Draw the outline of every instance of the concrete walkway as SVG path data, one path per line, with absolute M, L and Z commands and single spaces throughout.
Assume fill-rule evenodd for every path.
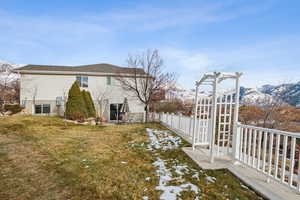
M 256 171 L 256 170 L 244 165 L 237 163 L 233 163 L 231 159 L 227 157 L 220 158 L 216 158 L 214 163 L 209 163 L 209 154 L 208 150 L 204 149 L 196 149 L 193 151 L 191 147 L 186 147 L 182 150 L 190 157 L 203 169 L 227 169 L 244 182 L 248 186 L 264 197 L 268 199 L 275 200 L 300 200 L 300 194 L 295 191 L 272 179 L 267 183 L 267 177 Z

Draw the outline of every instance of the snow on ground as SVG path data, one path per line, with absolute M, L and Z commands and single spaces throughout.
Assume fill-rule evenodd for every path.
M 159 178 L 159 184 L 155 189 L 163 191 L 160 197 L 161 200 L 173 200 L 177 199 L 182 191 L 190 191 L 196 194 L 200 194 L 201 190 L 195 185 L 185 180 L 184 180 L 183 176 L 188 173 L 195 173 L 191 176 L 194 178 L 199 179 L 199 172 L 195 171 L 194 169 L 190 169 L 187 165 L 174 165 L 168 169 L 167 164 L 166 164 L 168 160 L 164 160 L 158 157 L 157 156 L 157 160 L 152 164 L 157 167 L 156 173 Z M 182 142 L 180 137 L 174 136 L 167 131 L 161 131 L 147 128 L 147 132 L 150 140 L 150 144 L 148 145 L 148 149 L 153 151 L 157 150 L 161 150 L 163 151 L 175 149 L 179 147 Z M 181 180 L 181 184 L 177 185 L 170 185 L 171 181 L 177 180 Z M 170 170 L 174 170 L 177 176 L 174 176 Z
M 205 178 L 207 182 L 209 182 L 213 183 L 217 180 L 216 179 L 215 177 L 207 176 Z
M 160 178 L 159 181 L 159 185 L 155 188 L 158 190 L 162 190 L 163 192 L 161 196 L 160 195 L 160 199 L 166 200 L 170 200 L 177 199 L 177 195 L 178 197 L 182 191 L 186 190 L 190 190 L 194 192 L 195 194 L 199 194 L 200 190 L 197 186 L 193 184 L 188 182 L 180 185 L 173 186 L 167 184 L 171 181 L 174 180 L 174 179 L 171 172 L 169 171 L 171 170 L 166 167 L 165 161 L 161 160 L 163 159 L 158 158 L 156 162 L 152 163 L 154 164 L 154 166 L 158 167 L 157 174 Z
M 171 135 L 168 131 L 163 131 L 147 128 L 147 132 L 149 136 L 150 140 L 150 144 L 148 145 L 148 149 L 155 150 L 164 150 L 162 151 L 178 148 L 182 142 L 180 137 Z

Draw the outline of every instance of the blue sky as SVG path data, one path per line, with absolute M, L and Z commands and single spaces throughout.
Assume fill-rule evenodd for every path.
M 156 48 L 160 50 L 167 71 L 175 72 L 179 75 L 178 82 L 187 87 L 193 87 L 194 83 L 204 72 L 213 71 L 239 71 L 244 72 L 242 85 L 256 87 L 266 84 L 273 84 L 300 81 L 300 1 L 294 0 L 224 0 L 220 1 L 202 0 L 179 1 L 175 0 L 146 1 L 138 0 L 134 1 L 114 0 L 108 1 L 84 0 L 53 0 L 49 1 L 19 0 L 1 1 L 0 8 L 0 60 L 23 64 L 82 65 L 80 64 L 109 63 L 125 66 L 127 55 L 141 52 L 149 48 Z

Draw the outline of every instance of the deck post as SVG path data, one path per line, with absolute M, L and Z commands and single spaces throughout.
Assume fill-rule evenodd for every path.
M 234 135 L 233 136 L 233 156 L 232 154 L 234 161 L 239 160 L 239 151 L 240 147 L 241 129 L 238 125 L 239 125 L 239 122 L 235 123 L 233 131 Z
M 179 127 L 178 129 L 181 130 L 181 123 L 182 113 L 179 113 L 179 121 L 178 119 L 179 122 L 178 128 Z
M 195 145 L 196 131 L 196 121 L 197 117 L 198 103 L 198 95 L 199 87 L 197 83 L 196 84 L 196 92 L 194 106 L 194 115 L 193 126 L 192 141 L 192 147 L 193 151 L 195 149 Z
M 215 71 L 214 76 L 213 87 L 212 100 L 212 104 L 211 121 L 212 119 L 211 127 L 211 131 L 210 152 L 210 162 L 213 163 L 214 161 L 214 154 L 215 136 L 216 123 L 217 105 L 217 88 L 219 73 L 216 73 Z
M 235 96 L 235 105 L 234 110 L 233 127 L 233 146 L 232 144 L 233 152 L 233 156 L 232 154 L 233 159 L 238 159 L 239 157 L 240 135 L 240 131 L 238 127 L 238 122 L 239 106 L 240 88 L 239 78 L 243 74 L 241 73 L 236 72 L 236 76 L 235 81 L 236 79 L 235 86 L 235 91 L 236 89 Z
M 169 127 L 170 125 L 169 113 L 167 111 L 166 115 L 167 113 L 167 121 L 166 119 L 167 122 L 166 123 Z

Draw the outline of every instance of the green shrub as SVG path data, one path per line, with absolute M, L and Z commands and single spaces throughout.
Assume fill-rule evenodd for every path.
M 89 99 L 91 111 L 91 117 L 95 117 L 96 115 L 96 111 L 94 103 L 90 92 L 88 90 L 87 95 Z
M 6 104 L 4 105 L 4 109 L 5 113 L 7 111 L 9 111 L 13 114 L 20 112 L 22 109 L 22 107 L 18 104 Z
M 80 88 L 77 82 L 78 81 L 75 81 L 69 91 L 68 98 L 68 100 L 66 104 L 66 117 L 69 119 L 74 120 L 78 120 L 82 121 L 84 118 L 88 117 L 88 115 L 85 102 L 84 101 Z
M 83 90 L 82 93 L 83 98 L 85 102 L 86 108 L 88 113 L 88 117 L 95 117 L 96 113 L 95 107 L 90 93 L 91 92 Z

